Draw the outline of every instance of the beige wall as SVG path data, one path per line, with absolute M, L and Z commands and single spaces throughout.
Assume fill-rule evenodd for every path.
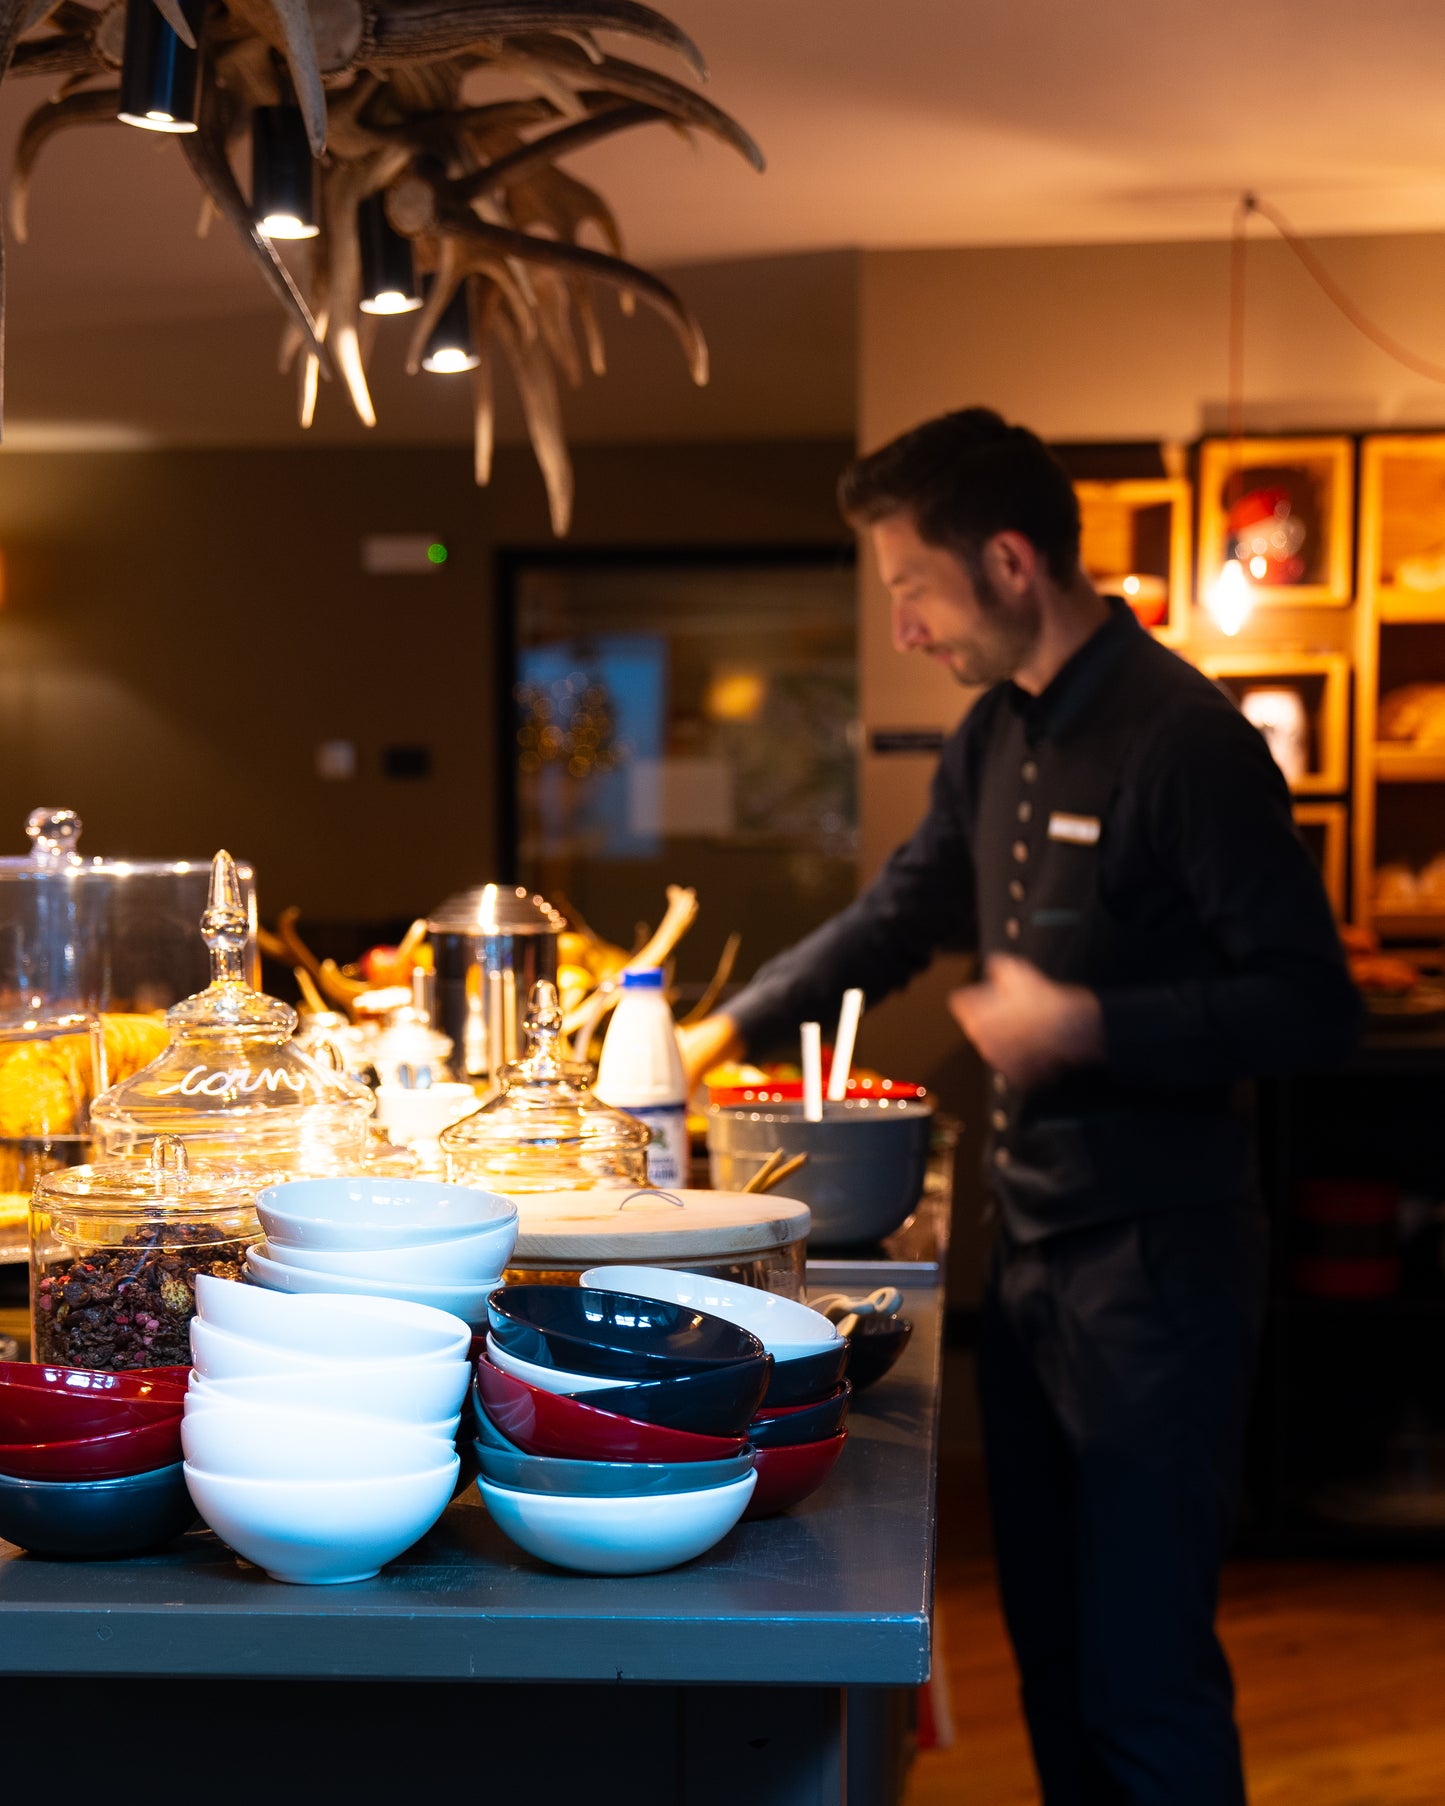
M 35 803 L 63 803 L 81 811 L 88 850 L 114 855 L 206 856 L 222 843 L 256 862 L 263 914 L 294 901 L 310 917 L 349 920 L 405 916 L 494 873 L 495 697 L 493 558 L 499 548 L 551 545 L 536 467 L 520 449 L 503 451 L 492 489 L 478 493 L 462 448 L 5 454 L 0 460 L 0 548 L 7 584 L 0 612 L 0 852 L 24 851 L 23 817 Z M 832 490 L 847 444 L 807 439 L 762 444 L 584 447 L 577 452 L 578 506 L 571 547 L 823 542 L 840 536 Z M 449 545 L 450 559 L 437 576 L 363 577 L 358 543 L 365 532 L 431 533 Z M 434 776 L 426 782 L 384 781 L 378 766 L 383 745 L 420 742 L 433 748 Z M 353 783 L 325 783 L 312 775 L 315 743 L 336 737 L 357 742 L 361 771 Z

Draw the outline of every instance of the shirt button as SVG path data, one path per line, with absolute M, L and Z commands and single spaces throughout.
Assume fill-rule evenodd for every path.
M 1008 1117 L 1006 1112 L 1000 1109 L 996 1109 L 991 1114 L 990 1120 L 994 1131 L 1003 1132 L 1008 1126 Z
M 1038 773 L 1038 767 L 1036 762 L 1031 759 L 1025 761 L 1021 768 L 1021 776 L 1024 782 L 1031 783 L 1037 779 Z
M 1016 902 L 1022 901 L 1026 893 L 1026 888 L 1022 880 L 1017 877 L 1009 881 L 1008 892 L 1011 899 Z
M 1027 823 L 1031 821 L 1033 813 L 1033 807 L 1032 802 L 1026 799 L 1019 803 L 1017 811 L 1017 819 L 1022 823 Z
M 1007 1088 L 1007 1080 L 1001 1072 L 994 1071 L 992 1075 L 992 1086 L 996 1094 L 1003 1094 Z
M 1029 849 L 1026 842 L 1020 840 L 1013 843 L 1012 854 L 1015 861 L 1019 863 L 1026 863 L 1029 857 Z
M 993 1150 L 993 1163 L 997 1168 L 1006 1169 L 1011 1163 L 1011 1153 L 1007 1147 L 998 1147 Z
M 1017 941 L 1021 933 L 1021 926 L 1018 919 L 1011 917 L 1005 922 L 1005 932 L 1008 939 L 1012 941 Z

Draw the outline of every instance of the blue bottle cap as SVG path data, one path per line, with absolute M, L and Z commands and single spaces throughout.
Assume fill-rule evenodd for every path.
M 662 989 L 663 973 L 658 967 L 648 969 L 626 969 L 623 974 L 623 989 Z

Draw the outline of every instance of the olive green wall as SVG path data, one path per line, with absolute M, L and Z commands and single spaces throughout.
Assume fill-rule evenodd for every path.
M 69 805 L 84 817 L 86 850 L 118 856 L 207 856 L 220 844 L 255 861 L 264 916 L 293 901 L 311 918 L 366 920 L 414 914 L 458 887 L 496 875 L 494 561 L 499 549 L 550 545 L 540 482 L 527 453 L 504 447 L 491 489 L 478 492 L 463 448 L 5 453 L 0 459 L 0 547 L 6 586 L 0 613 L 0 852 L 24 851 L 23 818 L 36 803 Z M 579 448 L 576 513 L 571 548 L 840 541 L 832 489 L 850 444 L 827 440 Z M 364 533 L 427 534 L 445 542 L 451 555 L 435 576 L 363 576 L 358 545 Z M 434 775 L 416 783 L 382 778 L 380 749 L 398 743 L 430 746 Z M 317 742 L 354 740 L 360 763 L 354 782 L 323 782 L 313 774 Z

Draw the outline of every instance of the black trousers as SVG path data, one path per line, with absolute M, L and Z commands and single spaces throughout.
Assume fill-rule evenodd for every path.
M 1267 1229 L 1257 1211 L 1224 1207 L 1157 1212 L 1022 1245 L 1000 1236 L 981 1315 L 979 1377 L 997 1565 L 1004 1612 L 1020 1670 L 1022 1697 L 1046 1806 L 1242 1806 L 1245 1794 L 1230 1672 L 1214 1630 L 1218 1579 L 1232 1525 L 1266 1286 Z

